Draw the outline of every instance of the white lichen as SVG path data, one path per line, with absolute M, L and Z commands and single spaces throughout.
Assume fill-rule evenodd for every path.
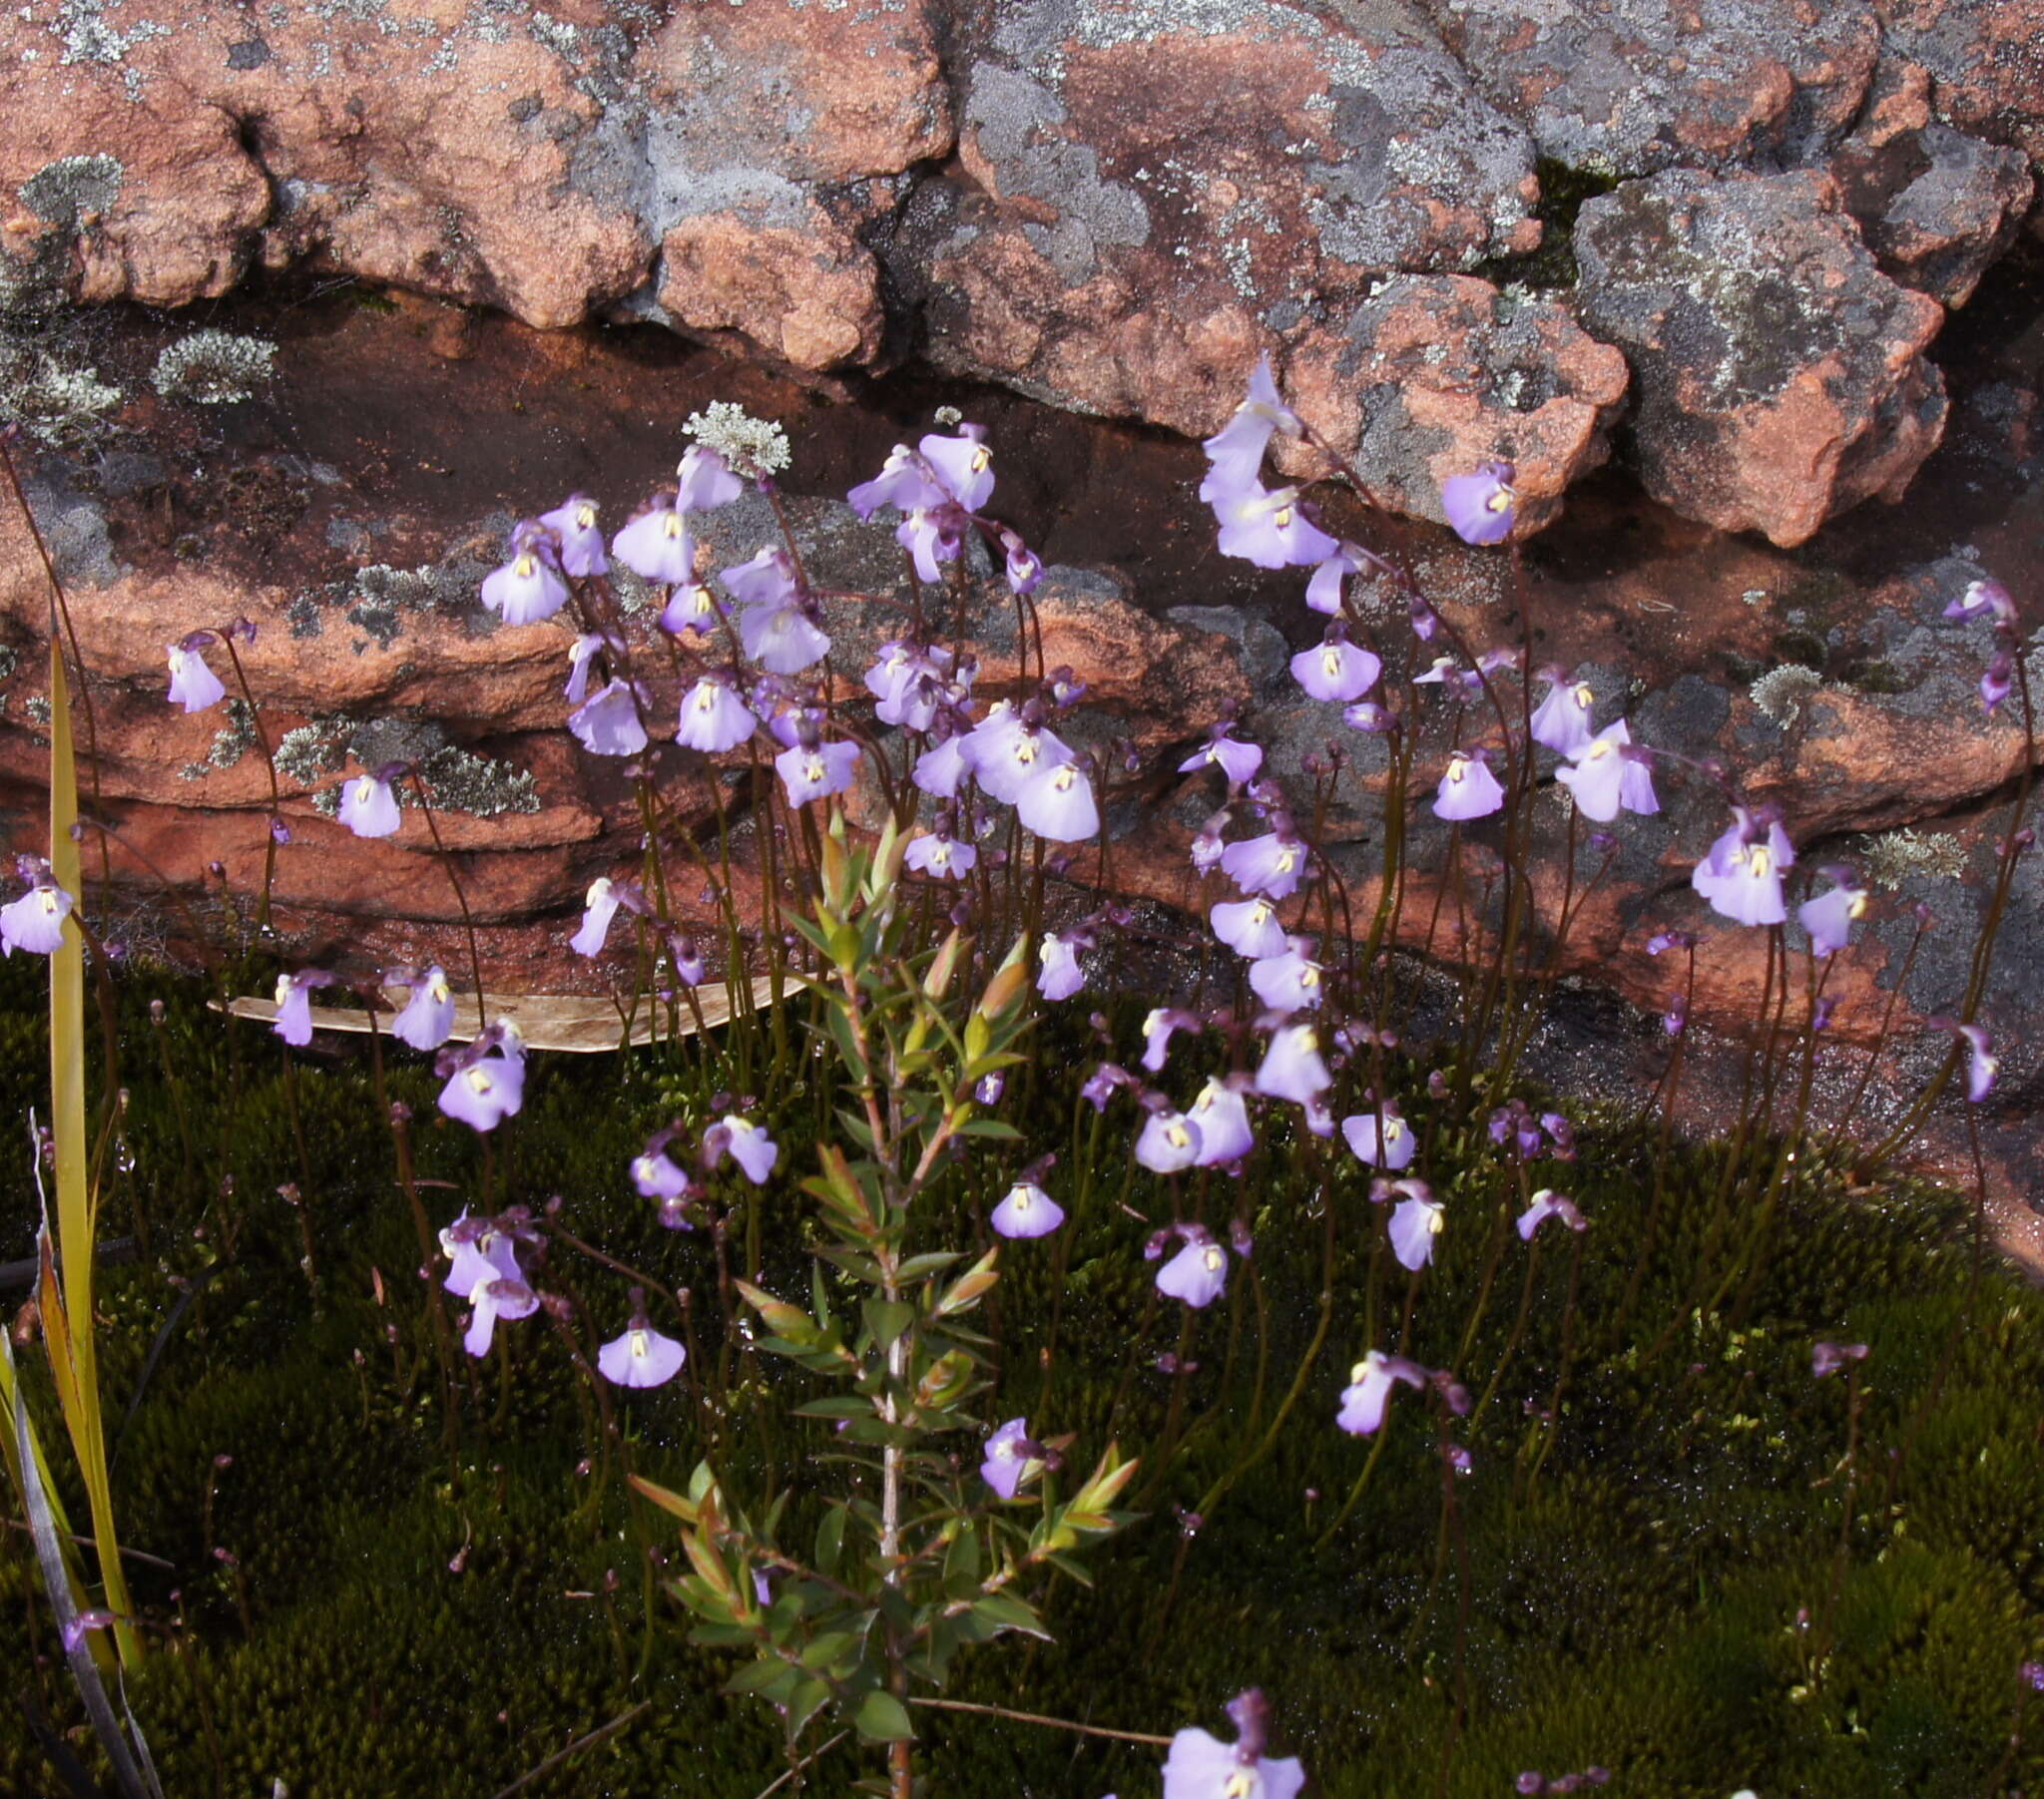
M 692 414 L 683 427 L 685 434 L 701 446 L 718 451 L 733 471 L 751 480 L 778 473 L 790 464 L 790 449 L 784 429 L 776 422 L 756 418 L 731 401 L 715 401 L 704 411 Z
M 58 445 L 90 436 L 105 414 L 118 407 L 124 398 L 121 389 L 102 379 L 95 365 L 0 335 L 0 421 L 18 423 L 42 442 Z
M 1785 664 L 1763 675 L 1752 683 L 1749 692 L 1756 707 L 1766 717 L 1785 728 L 1794 723 L 1800 712 L 1802 701 L 1822 686 L 1822 677 L 1817 671 L 1799 664 Z
M 158 358 L 151 380 L 157 392 L 167 398 L 212 405 L 248 400 L 259 385 L 273 378 L 276 344 L 263 339 L 215 329 L 201 329 L 167 346 Z
M 1921 831 L 1913 827 L 1903 827 L 1858 838 L 1848 847 L 1874 885 L 1886 890 L 1897 890 L 1912 878 L 1921 877 L 1954 881 L 1964 874 L 1967 854 L 1957 838 L 1947 833 Z

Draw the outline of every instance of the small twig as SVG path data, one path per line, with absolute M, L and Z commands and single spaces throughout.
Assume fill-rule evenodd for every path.
M 117 1552 L 123 1558 L 135 1561 L 175 1574 L 177 1570 L 174 1564 L 150 1554 L 121 1545 Z M 95 1538 L 61 1530 L 59 1535 L 78 1545 L 90 1548 L 97 1553 L 100 1546 Z M 17 1532 L 32 1534 L 32 1527 L 16 1519 L 3 1519 L 0 1523 Z
M 811 1765 L 830 1749 L 850 1735 L 849 1729 L 839 1732 L 777 1777 L 758 1794 L 756 1799 L 766 1799 L 789 1782 L 803 1769 Z
M 1168 1747 L 1175 1741 L 1172 1737 L 1089 1725 L 1039 1714 L 1018 1711 L 994 1705 L 913 1695 L 907 1702 L 915 1706 L 986 1715 L 1062 1729 L 1081 1734 L 1151 1745 Z
M 582 1750 L 621 1730 L 651 1708 L 651 1699 L 643 1701 L 613 1720 L 573 1742 L 529 1772 L 499 1791 L 494 1799 L 506 1799 L 530 1785 Z

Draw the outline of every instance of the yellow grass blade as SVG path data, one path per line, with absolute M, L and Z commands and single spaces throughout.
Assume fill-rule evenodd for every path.
M 132 1612 L 114 1522 L 96 1368 L 94 1309 L 96 1198 L 90 1180 L 85 1089 L 86 1049 L 83 942 L 77 917 L 66 919 L 60 945 L 51 958 L 51 1075 L 58 1232 L 69 1381 L 57 1376 L 69 1431 L 89 1498 L 103 1589 L 108 1608 L 124 1618 Z M 55 878 L 83 910 L 81 855 L 73 832 L 77 819 L 76 770 L 68 688 L 60 645 L 53 632 L 51 647 L 50 857 Z M 115 1627 L 122 1662 L 133 1663 L 140 1655 L 140 1636 L 125 1622 Z

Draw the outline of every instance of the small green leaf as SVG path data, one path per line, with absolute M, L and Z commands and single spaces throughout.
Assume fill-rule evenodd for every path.
M 787 1702 L 786 1732 L 790 1739 L 797 1737 L 812 1717 L 830 1698 L 830 1688 L 824 1681 L 811 1678 L 800 1682 Z
M 841 1558 L 842 1548 L 848 1510 L 841 1505 L 829 1507 L 818 1529 L 816 1543 L 816 1565 L 818 1572 L 834 1577 Z
M 915 1309 L 904 1303 L 870 1299 L 864 1304 L 863 1313 L 867 1329 L 871 1332 L 877 1346 L 884 1350 L 890 1348 L 912 1324 L 915 1318 Z
M 914 1733 L 906 1709 L 895 1696 L 883 1690 L 875 1689 L 867 1694 L 860 1704 L 854 1720 L 857 1730 L 863 1738 L 873 1741 L 912 1740 Z

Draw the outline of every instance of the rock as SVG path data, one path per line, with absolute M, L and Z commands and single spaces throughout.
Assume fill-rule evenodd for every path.
M 1548 297 L 1510 296 L 1471 276 L 1397 276 L 1352 312 L 1339 332 L 1311 328 L 1290 345 L 1284 370 L 1288 395 L 1304 419 L 1349 459 L 1374 496 L 1391 510 L 1440 522 L 1439 483 L 1497 457 L 1516 465 L 1517 532 L 1521 537 L 1539 530 L 1557 514 L 1565 488 L 1608 455 L 1607 433 L 1625 398 L 1628 377 L 1624 355 L 1584 333 L 1565 306 Z
M 1528 127 L 1542 155 L 1573 170 L 1613 177 L 1641 177 L 1679 166 L 1721 169 L 1767 157 L 1793 161 L 1828 148 L 1852 123 L 1875 66 L 1880 30 L 1871 5 L 1829 0 L 1748 0 L 1736 6 L 1683 4 L 1683 0 L 1559 0 L 1533 7 L 1509 0 L 1422 0 L 1450 47 L 1496 106 Z
M 12 11 L 0 22 L 0 104 L 19 125 L 0 148 L 0 182 L 21 200 L 9 246 L 17 284 L 46 258 L 71 297 L 179 304 L 227 290 L 256 259 L 271 267 L 306 264 L 504 310 L 535 326 L 572 325 L 647 285 L 657 248 L 675 259 L 645 296 L 684 324 L 743 331 L 771 354 L 814 368 L 877 348 L 876 263 L 850 232 L 896 199 L 886 180 L 949 149 L 953 127 L 928 4 L 858 13 L 766 0 L 743 8 L 683 8 L 650 33 L 644 8 L 587 1 L 557 16 L 456 1 L 398 12 L 358 5 L 275 9 L 256 30 L 247 9 L 219 4 L 177 8 L 170 24 L 96 0 L 44 22 Z
M 1271 0 L 1205 13 L 1144 0 L 1003 0 L 970 57 L 958 152 L 971 186 L 928 248 L 930 354 L 949 367 L 988 374 L 1093 413 L 1139 415 L 1194 434 L 1214 430 L 1239 398 L 1239 380 L 1258 349 L 1315 308 L 1359 301 L 1371 276 L 1393 269 L 1449 270 L 1538 245 L 1530 143 L 1485 102 L 1422 25 L 1389 11 L 1325 14 Z
M 2044 0 L 1876 0 L 1888 55 L 1926 70 L 1936 117 L 1956 129 L 2023 151 L 2039 175 L 2044 175 Z
M 1636 464 L 1648 490 L 1679 510 L 1726 530 L 1760 530 L 1784 546 L 1804 542 L 1830 516 L 1873 494 L 1897 500 L 1942 433 L 1946 405 L 1941 376 L 1922 354 L 1942 323 L 1943 307 L 1881 274 L 1846 214 L 1838 184 L 1816 172 L 1726 178 L 1674 171 L 1585 203 L 1575 230 L 1581 316 L 1590 332 L 1625 349 L 1638 396 L 1634 432 Z
M 1843 190 L 1844 203 L 1884 272 L 1900 283 L 1926 293 L 1952 308 L 1970 299 L 1984 270 L 2014 241 L 2036 186 L 2023 155 L 2012 149 L 1990 145 L 1940 124 L 1933 123 L 1871 140 L 1854 138 L 1832 160 L 1831 171 Z
M 853 237 L 811 205 L 803 205 L 787 224 L 768 223 L 775 215 L 771 208 L 692 216 L 669 230 L 664 239 L 659 301 L 675 321 L 695 330 L 735 330 L 777 359 L 799 369 L 822 370 L 847 362 L 870 362 L 877 356 L 883 328 L 877 264 Z

